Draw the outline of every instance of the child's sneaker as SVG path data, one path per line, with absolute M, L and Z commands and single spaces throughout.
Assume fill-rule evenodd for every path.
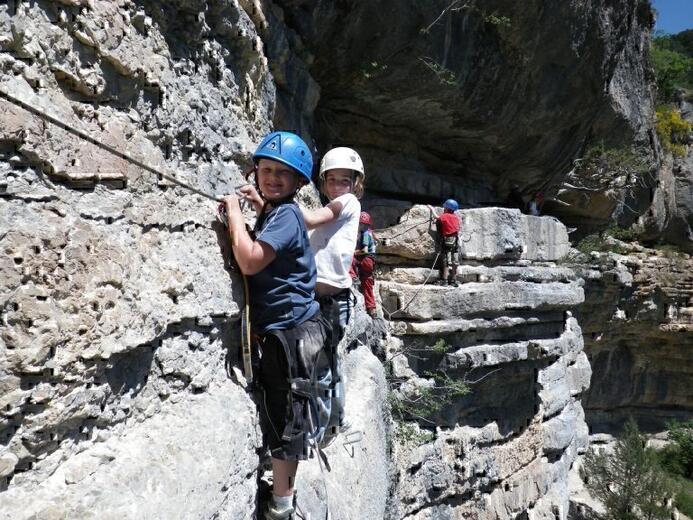
M 443 286 L 447 286 L 448 284 L 447 280 L 443 279 L 439 279 L 437 282 L 437 285 Z
M 459 285 L 459 284 L 456 279 L 455 281 L 454 279 L 448 281 L 447 285 L 454 287 L 458 287 Z

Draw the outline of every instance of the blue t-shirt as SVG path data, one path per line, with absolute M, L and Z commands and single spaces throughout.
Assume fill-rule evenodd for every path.
M 317 274 L 313 253 L 311 249 L 303 216 L 295 203 L 285 203 L 271 210 L 265 217 L 255 239 L 264 242 L 274 250 L 276 257 L 265 269 L 255 275 L 249 277 L 251 318 L 255 332 L 262 334 L 272 330 L 290 329 L 313 317 L 319 309 L 319 304 L 315 301 L 314 292 Z

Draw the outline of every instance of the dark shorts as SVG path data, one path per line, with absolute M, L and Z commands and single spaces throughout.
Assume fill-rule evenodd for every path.
M 444 266 L 459 266 L 459 249 L 447 250 L 443 249 L 442 256 L 442 261 Z
M 289 363 L 287 359 L 286 348 L 295 363 L 296 377 L 308 377 L 314 369 L 315 361 L 329 339 L 329 327 L 319 311 L 316 316 L 292 329 L 270 332 L 261 337 L 260 342 L 261 354 L 259 379 L 263 394 L 263 403 L 262 426 L 273 458 L 285 460 L 306 460 L 309 455 L 309 444 L 308 439 L 309 425 L 303 424 L 304 409 L 306 405 L 306 399 L 291 392 Z M 302 348 L 297 347 L 299 338 L 303 341 Z

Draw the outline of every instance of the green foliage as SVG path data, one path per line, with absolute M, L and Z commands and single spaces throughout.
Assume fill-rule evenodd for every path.
M 432 442 L 435 440 L 435 433 L 430 431 L 420 429 L 416 424 L 401 422 L 397 424 L 395 433 L 399 442 L 403 444 L 418 446 Z
M 440 369 L 435 371 L 427 371 L 423 374 L 428 379 L 427 384 L 391 392 L 388 398 L 392 412 L 396 419 L 407 419 L 414 418 L 428 422 L 430 418 L 440 413 L 443 408 L 448 405 L 455 399 L 466 395 L 471 391 L 466 380 L 450 376 L 445 370 Z M 419 348 L 411 346 L 408 350 L 409 354 L 425 352 L 440 355 L 445 354 L 453 347 L 441 338 L 433 345 Z
M 610 252 L 620 254 L 627 254 L 629 251 L 625 248 L 613 243 L 608 243 L 607 238 L 611 237 L 624 242 L 632 242 L 637 241 L 642 229 L 636 225 L 626 228 L 621 228 L 614 222 L 606 230 L 601 233 L 590 234 L 578 242 L 574 247 L 585 255 L 589 255 L 592 251 L 601 252 Z
M 681 466 L 681 476 L 689 479 L 693 479 L 693 421 L 689 421 L 684 423 L 675 422 L 668 425 L 669 431 L 669 437 L 674 443 L 678 452 L 678 460 Z
M 594 233 L 587 236 L 580 240 L 575 246 L 577 250 L 586 255 L 588 255 L 594 251 L 600 252 L 608 250 L 602 236 L 601 237 L 598 233 Z
M 511 20 L 508 16 L 499 15 L 495 12 L 484 16 L 484 21 L 493 25 L 500 27 L 509 28 L 511 25 Z
M 432 351 L 439 354 L 443 354 L 449 351 L 452 347 L 451 345 L 446 342 L 443 338 L 439 338 L 436 342 L 431 348 Z
M 664 149 L 679 157 L 684 155 L 686 151 L 686 145 L 689 135 L 693 129 L 693 125 L 687 121 L 683 119 L 678 111 L 672 108 L 662 106 L 657 109 L 656 114 L 656 129 L 661 143 Z
M 693 420 L 683 423 L 673 422 L 668 425 L 670 439 L 672 443 L 657 451 L 657 458 L 660 465 L 676 483 L 675 503 L 678 509 L 688 516 L 693 516 Z
M 682 481 L 678 480 L 679 489 L 680 488 L 675 497 L 676 507 L 689 518 L 693 516 L 693 483 L 689 480 Z
M 576 172 L 583 178 L 593 178 L 598 182 L 621 176 L 630 177 L 630 184 L 634 184 L 639 179 L 649 172 L 650 166 L 647 160 L 637 151 L 629 147 L 609 148 L 602 142 L 588 148 L 580 159 L 576 161 Z M 606 187 L 607 186 L 593 186 L 596 187 Z
M 606 241 L 606 236 L 599 233 L 594 233 L 585 237 L 576 244 L 575 248 L 583 254 L 588 255 L 592 252 L 609 252 L 619 254 L 627 254 L 629 251 L 623 247 L 615 244 L 611 244 Z
M 419 59 L 437 78 L 439 82 L 443 85 L 454 87 L 458 86 L 458 84 L 454 73 L 450 70 L 429 58 L 423 57 Z
M 665 36 L 654 39 L 651 51 L 651 59 L 655 72 L 659 99 L 666 102 L 673 100 L 675 92 L 679 88 L 690 89 L 693 78 L 693 59 L 685 54 L 675 50 L 676 46 L 672 44 L 670 37 Z
M 626 242 L 630 242 L 637 241 L 639 236 L 642 232 L 642 228 L 636 225 L 634 225 L 628 228 L 623 228 L 619 226 L 615 221 L 609 226 L 605 232 L 608 235 L 616 239 Z
M 429 386 L 419 386 L 413 391 L 404 394 L 404 392 L 391 393 L 389 399 L 392 412 L 398 418 L 416 418 L 426 420 L 440 413 L 442 409 L 448 405 L 455 399 L 468 394 L 470 390 L 466 382 L 453 378 L 443 371 L 427 372 L 426 376 L 433 380 L 433 384 Z
M 585 456 L 584 464 L 580 471 L 581 477 L 590 493 L 604 504 L 606 511 L 605 520 L 642 520 L 667 519 L 670 512 L 666 502 L 674 495 L 674 485 L 658 464 L 654 451 L 645 448 L 645 438 L 641 435 L 635 422 L 631 419 L 627 424 L 622 434 L 617 441 L 612 454 L 590 448 Z

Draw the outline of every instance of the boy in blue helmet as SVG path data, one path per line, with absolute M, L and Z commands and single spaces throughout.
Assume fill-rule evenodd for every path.
M 437 244 L 441 257 L 441 267 L 439 281 L 439 285 L 450 285 L 454 287 L 459 286 L 456 279 L 459 262 L 459 239 L 460 221 L 455 212 L 459 209 L 459 205 L 455 199 L 447 199 L 443 205 L 444 211 L 436 220 L 437 240 Z
M 257 337 L 261 352 L 259 382 L 264 394 L 264 429 L 272 456 L 273 496 L 265 511 L 265 518 L 279 520 L 292 518 L 294 510 L 293 488 L 299 460 L 305 460 L 310 450 L 311 433 L 309 421 L 304 420 L 308 404 L 305 397 L 292 390 L 292 382 L 325 371 L 325 348 L 330 338 L 331 331 L 315 300 L 316 266 L 301 211 L 293 200 L 297 191 L 311 180 L 312 157 L 308 147 L 298 136 L 288 132 L 274 132 L 265 137 L 253 155 L 257 188 L 247 185 L 240 189 L 241 196 L 252 203 L 257 213 L 254 238 L 247 231 L 237 195 L 225 197 L 228 228 L 235 257 L 241 271 L 248 277 L 251 297 L 250 305 L 253 334 Z

